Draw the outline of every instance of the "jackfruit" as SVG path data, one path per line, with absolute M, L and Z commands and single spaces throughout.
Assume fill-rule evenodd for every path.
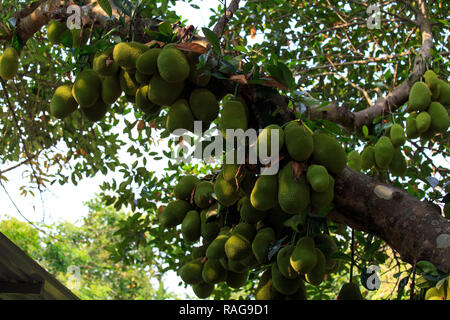
M 269 227 L 265 227 L 267 228 L 260 229 L 256 234 L 254 239 L 252 243 L 252 251 L 256 258 L 259 263 L 264 264 L 268 263 L 268 254 L 270 246 L 275 240 L 275 233 L 273 229 Z
M 237 289 L 241 287 L 246 284 L 248 277 L 249 272 L 248 269 L 240 273 L 236 273 L 231 271 L 228 271 L 226 282 L 227 285 L 232 288 Z
M 245 172 L 245 174 L 242 180 L 239 184 L 239 191 L 242 196 L 245 196 L 250 197 L 252 191 L 255 183 L 256 183 L 257 177 L 256 175 L 250 172 Z
M 315 246 L 313 238 L 309 237 L 304 237 L 299 239 L 296 245 L 294 250 L 291 255 L 290 259 L 290 263 L 293 269 L 297 272 L 301 274 L 306 274 L 312 271 L 317 263 L 317 255 L 315 251 Z
M 142 54 L 137 58 L 136 63 L 136 67 L 137 71 L 145 75 L 152 75 L 156 73 L 158 71 L 157 62 L 158 57 L 162 50 L 163 49 L 157 48 L 152 48 Z
M 406 137 L 403 128 L 400 124 L 393 124 L 391 127 L 390 134 L 390 138 L 392 143 L 394 147 L 398 147 L 403 145 L 405 143 L 406 139 Z
M 72 88 L 72 94 L 75 99 L 81 107 L 86 108 L 93 106 L 99 98 L 101 91 L 102 86 L 102 82 L 100 77 L 97 72 L 91 69 L 85 69 L 78 74 L 75 80 L 74 84 Z
M 194 127 L 194 119 L 192 115 L 191 111 L 187 102 L 185 99 L 180 99 L 173 104 L 169 109 L 166 122 L 166 129 L 171 133 L 178 129 L 184 129 L 189 131 L 193 131 Z
M 448 113 L 444 106 L 438 102 L 432 102 L 427 112 L 430 116 L 431 119 L 430 128 L 436 132 L 441 133 L 445 133 L 447 130 L 449 126 L 449 118 Z
M 387 169 L 392 160 L 394 153 L 394 148 L 389 138 L 385 136 L 382 136 L 375 145 L 375 163 L 379 169 Z
M 90 30 L 86 28 L 81 31 L 81 28 L 72 28 L 74 29 L 70 29 L 70 31 L 72 35 L 72 48 L 78 48 L 86 44 L 89 39 L 90 34 Z
M 223 178 L 227 181 L 230 182 L 236 182 L 236 177 L 238 182 L 243 179 L 243 175 L 241 174 L 238 175 L 239 169 L 241 166 L 240 164 L 226 163 L 224 163 L 222 167 Z
M 205 263 L 203 267 L 202 274 L 203 281 L 207 283 L 213 283 L 213 284 L 221 282 L 226 281 L 227 277 L 227 270 L 223 268 L 218 259 L 208 259 Z
M 197 284 L 202 282 L 202 273 L 203 269 L 202 262 L 202 258 L 197 258 L 183 265 L 179 270 L 179 275 L 184 282 L 188 284 Z
M 210 259 L 218 259 L 226 257 L 225 250 L 225 244 L 229 238 L 230 236 L 228 233 L 224 234 L 219 234 L 211 243 L 208 247 L 206 251 L 206 256 Z
M 120 86 L 120 81 L 118 76 L 116 75 L 112 75 L 114 76 L 105 76 L 102 80 L 102 87 L 101 98 L 103 102 L 109 105 L 111 105 L 121 96 L 122 92 L 122 90 Z
M 221 117 L 219 119 L 219 127 L 223 135 L 226 139 L 226 130 L 231 129 L 235 130 L 240 129 L 246 131 L 248 127 L 247 117 L 245 107 L 241 101 L 233 99 L 228 99 L 223 105 Z
M 317 258 L 317 262 L 314 268 L 313 268 L 311 272 L 307 273 L 306 272 L 305 278 L 307 282 L 315 286 L 318 286 L 323 280 L 325 276 L 325 273 L 326 259 L 324 255 L 320 249 L 316 248 L 315 247 L 315 251 Z
M 364 300 L 361 294 L 359 287 L 356 283 L 345 283 L 340 290 L 338 296 L 337 295 L 337 300 Z
M 207 215 L 209 211 L 210 210 L 217 209 L 217 206 L 212 206 L 211 208 L 202 210 L 200 215 L 201 221 L 201 235 L 203 238 L 204 242 L 208 243 L 212 241 L 216 238 L 220 231 L 220 226 L 217 221 L 211 221 L 207 219 Z
M 240 212 L 241 221 L 253 224 L 258 222 L 262 220 L 266 215 L 268 211 L 263 211 L 255 209 L 251 203 L 250 198 L 246 196 L 240 199 L 238 205 L 238 209 Z
M 82 107 L 81 109 L 86 118 L 90 121 L 95 122 L 99 121 L 105 116 L 108 111 L 110 107 L 111 106 L 105 103 L 104 103 L 102 99 L 100 97 L 95 103 L 94 105 L 88 108 L 84 108 Z
M 142 54 L 148 50 L 148 47 L 144 44 L 136 42 L 123 42 L 116 44 L 113 50 L 113 60 L 120 66 L 124 69 L 132 70 L 136 68 L 136 61 Z
M 265 211 L 270 209 L 276 206 L 277 202 L 277 190 L 278 184 L 276 175 L 261 175 L 257 180 L 251 193 L 250 200 L 252 205 L 256 210 Z
M 225 246 L 225 251 L 226 255 L 229 260 L 241 260 L 247 257 L 252 251 L 251 245 L 256 232 L 254 226 L 247 223 L 239 223 L 233 230 L 230 238 L 226 241 Z
M 306 182 L 305 175 L 300 176 L 296 182 L 294 179 L 292 164 L 292 161 L 291 161 L 283 167 L 278 176 L 278 202 L 281 209 L 285 212 L 291 214 L 298 214 L 305 210 L 310 202 L 310 190 L 308 185 Z
M 219 105 L 215 96 L 210 90 L 201 88 L 199 88 L 192 91 L 190 95 L 189 102 L 192 112 L 195 118 L 199 120 L 207 122 L 211 122 L 215 120 L 219 113 Z
M 325 192 L 318 192 L 312 191 L 311 194 L 311 202 L 314 207 L 319 209 L 324 209 L 328 207 L 332 202 L 334 198 L 334 179 L 330 174 L 329 177 L 329 184 Z
M 198 59 L 199 55 L 193 52 L 188 52 L 187 57 L 190 65 L 190 69 L 189 80 L 196 85 L 200 87 L 204 87 L 208 85 L 209 81 L 210 81 L 211 75 L 205 73 L 205 72 L 206 71 L 197 69 L 197 65 L 200 61 Z
M 288 279 L 294 279 L 298 277 L 298 273 L 294 270 L 290 264 L 290 258 L 295 248 L 295 246 L 291 245 L 287 245 L 279 250 L 277 256 L 277 265 L 279 270 L 284 277 Z
M 152 78 L 152 76 L 147 75 L 143 74 L 140 72 L 136 70 L 135 74 L 134 75 L 135 79 L 139 84 L 144 85 L 148 85 L 150 82 Z
M 117 74 L 119 70 L 119 66 L 112 58 L 113 47 L 112 47 L 100 53 L 98 53 L 94 56 L 93 63 L 93 69 L 101 75 L 106 76 L 113 76 Z
M 203 245 L 199 247 L 193 247 L 192 249 L 192 253 L 191 255 L 193 259 L 200 258 L 201 258 L 205 257 L 206 253 L 207 247 L 206 245 Z
M 314 165 L 314 164 L 308 167 L 308 168 L 306 177 L 313 190 L 317 192 L 323 192 L 327 190 L 329 182 L 329 177 L 328 172 L 324 166 L 318 165 Z
M 276 262 L 275 261 L 272 265 L 272 279 L 274 287 L 277 291 L 285 295 L 290 295 L 296 293 L 299 288 L 300 288 L 302 279 L 298 277 L 293 279 L 289 279 L 284 277 L 279 270 L 278 266 Z
M 419 133 L 423 133 L 427 131 L 430 127 L 431 123 L 431 117 L 429 113 L 425 111 L 424 111 L 420 113 L 419 113 L 416 118 L 416 124 L 417 130 Z
M 336 174 L 341 172 L 346 166 L 347 161 L 347 157 L 345 151 L 340 144 L 335 138 L 324 133 L 315 132 L 313 136 L 314 144 L 314 150 L 312 154 L 312 160 L 326 167 L 328 171 Z
M 348 167 L 356 171 L 360 172 L 362 168 L 362 158 L 360 154 L 355 150 L 352 150 L 347 156 L 347 163 Z
M 148 114 L 152 114 L 160 110 L 160 106 L 157 105 L 148 100 L 148 85 L 144 85 L 139 88 L 136 92 L 136 96 L 135 101 L 137 107 L 145 113 Z
M 400 149 L 396 149 L 392 160 L 389 166 L 389 170 L 392 175 L 400 177 L 403 177 L 406 172 L 407 168 L 406 165 L 406 161 Z
M 186 215 L 183 220 L 181 226 L 181 232 L 184 240 L 189 243 L 197 241 L 200 238 L 201 226 L 200 214 L 195 210 L 191 210 L 186 213 Z
M 275 157 L 279 157 L 279 153 L 284 144 L 284 131 L 280 126 L 275 124 L 271 124 L 263 129 L 257 138 L 257 142 L 256 147 L 258 158 L 262 160 L 265 156 L 270 158 Z M 272 134 L 277 135 L 278 133 L 278 138 L 275 142 L 278 146 L 272 146 Z
M 249 269 L 247 265 L 245 264 L 244 260 L 229 260 L 228 258 L 224 257 L 219 260 L 224 268 L 230 271 L 237 273 L 241 273 Z
M 196 187 L 200 180 L 195 176 L 191 175 L 182 176 L 178 183 L 175 187 L 174 190 L 174 194 L 177 199 L 184 200 L 190 200 L 191 198 L 192 193 L 195 187 Z
M 361 163 L 361 169 L 365 171 L 371 169 L 375 164 L 375 150 L 373 146 L 367 146 L 363 151 L 361 155 L 362 160 Z
M 307 300 L 306 293 L 305 282 L 304 284 L 303 278 L 300 285 L 300 286 L 296 293 L 295 293 L 291 295 L 288 295 L 284 298 L 287 300 Z
M 121 69 L 120 74 L 119 81 L 120 79 L 120 86 L 123 91 L 126 95 L 135 96 L 137 91 L 138 90 L 140 86 L 138 82 L 136 80 L 133 74 Z
M 209 207 L 212 199 L 212 194 L 214 191 L 214 186 L 211 182 L 207 181 L 203 181 L 199 183 L 198 182 L 194 195 L 194 199 L 195 203 L 199 208 L 203 209 Z
M 416 118 L 411 116 L 406 119 L 406 134 L 409 139 L 413 139 L 419 137 L 419 132 L 417 131 Z
M 181 200 L 176 200 L 169 203 L 160 214 L 159 219 L 160 225 L 164 228 L 171 228 L 176 226 L 182 223 L 185 217 L 187 212 L 191 209 L 191 205 L 187 201 Z
M 78 108 L 78 104 L 75 100 L 72 95 L 72 90 L 70 85 L 63 85 L 58 87 L 55 91 L 50 104 L 50 114 L 57 118 L 62 119 L 68 116 Z
M 63 33 L 68 30 L 67 25 L 65 22 L 61 22 L 54 20 L 50 20 L 50 21 L 47 26 L 47 37 L 50 43 L 55 44 L 60 43 L 61 39 Z
M 222 171 L 218 176 L 214 184 L 214 192 L 218 201 L 224 206 L 229 207 L 236 203 L 239 199 L 239 192 L 238 194 L 235 181 L 227 182 L 223 177 Z
M 10 47 L 8 47 L 3 53 L 0 57 L 0 77 L 6 80 L 12 79 L 17 73 L 19 65 L 19 56 L 17 52 L 14 48 Z
M 197 297 L 201 299 L 205 299 L 209 297 L 212 293 L 214 290 L 214 284 L 207 283 L 202 281 L 203 282 L 193 285 L 192 288 L 193 292 L 195 293 Z
M 159 54 L 157 58 L 157 66 L 160 76 L 166 81 L 170 83 L 174 83 L 181 82 L 187 79 L 190 73 L 190 68 L 189 63 L 185 55 L 179 50 L 173 47 L 169 49 L 164 48 Z
M 442 105 L 446 106 L 450 105 L 450 85 L 444 81 L 443 80 L 439 80 L 440 93 L 439 96 L 438 100 Z
M 427 85 L 423 82 L 416 82 L 412 87 L 410 92 L 409 95 L 408 106 L 410 110 L 421 111 L 423 111 L 427 109 L 431 101 L 431 92 Z
M 267 269 L 260 278 L 258 285 L 256 289 L 256 292 L 255 296 L 256 300 L 281 300 L 284 296 L 274 288 L 272 278 L 272 273 L 271 269 Z
M 284 128 L 285 138 L 285 143 L 289 154 L 293 160 L 301 162 L 306 160 L 310 157 L 313 152 L 314 148 L 314 143 L 312 134 L 303 126 L 298 124 L 294 122 L 289 124 Z
M 172 83 L 168 83 L 157 74 L 155 74 L 152 78 L 149 85 L 148 95 L 148 99 L 152 102 L 161 106 L 168 106 L 173 104 L 178 98 L 182 92 L 184 88 L 184 82 Z
M 313 237 L 316 249 L 317 247 L 322 252 L 325 257 L 325 272 L 330 273 L 336 268 L 338 261 L 332 257 L 337 251 L 338 253 L 338 248 L 334 239 L 330 236 L 326 234 L 318 234 Z
M 434 88 L 438 86 L 438 77 L 435 72 L 431 70 L 427 70 L 424 74 L 424 78 L 425 82 L 428 86 L 430 89 Z

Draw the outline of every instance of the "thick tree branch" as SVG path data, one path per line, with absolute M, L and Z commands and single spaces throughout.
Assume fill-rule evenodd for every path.
M 231 4 L 229 6 L 226 10 L 225 14 L 221 17 L 214 27 L 213 31 L 219 38 L 219 40 L 222 36 L 224 32 L 225 28 L 227 24 L 231 19 L 233 15 L 237 10 L 238 9 L 240 0 L 232 0 Z

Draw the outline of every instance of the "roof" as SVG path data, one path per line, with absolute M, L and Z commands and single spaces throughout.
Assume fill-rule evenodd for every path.
M 78 300 L 79 298 L 42 267 L 11 241 L 0 231 L 0 300 L 9 300 L 13 299 L 20 300 Z

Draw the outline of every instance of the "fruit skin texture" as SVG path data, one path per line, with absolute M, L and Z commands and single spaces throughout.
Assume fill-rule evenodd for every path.
M 247 130 L 248 126 L 247 117 L 245 107 L 240 100 L 229 99 L 223 104 L 223 108 L 221 116 L 219 120 L 219 126 L 223 136 L 226 137 L 226 129 L 231 129 L 236 130 L 238 129 Z
M 207 283 L 211 283 L 213 284 L 218 283 L 224 281 L 226 281 L 227 275 L 227 270 L 223 268 L 218 259 L 208 259 L 203 266 L 202 275 L 203 281 Z
M 295 293 L 300 288 L 302 279 L 299 277 L 292 279 L 285 278 L 280 271 L 276 262 L 275 261 L 272 265 L 272 278 L 273 284 L 276 290 L 285 295 L 290 295 Z
M 274 231 L 271 227 L 267 227 L 258 231 L 252 243 L 252 251 L 259 263 L 264 264 L 268 262 L 268 253 L 271 243 L 276 240 Z
M 190 175 L 186 175 L 181 178 L 179 182 L 175 187 L 174 190 L 174 194 L 177 199 L 184 200 L 189 200 L 192 192 L 199 182 L 199 180 L 196 176 Z
M 61 119 L 65 118 L 77 109 L 78 104 L 72 95 L 72 90 L 70 85 L 62 85 L 56 89 L 54 94 L 50 103 L 50 113 L 55 117 Z
M 355 150 L 353 150 L 348 154 L 347 158 L 347 162 L 348 166 L 349 167 L 354 170 L 359 172 L 362 168 L 362 158 L 360 154 Z
M 244 222 L 252 223 L 256 223 L 261 220 L 266 216 L 267 212 L 268 211 L 263 211 L 255 209 L 252 205 L 250 200 L 249 197 L 245 196 L 244 197 L 240 199 L 238 205 L 238 209 L 240 213 L 241 220 Z
M 91 69 L 87 69 L 80 72 L 77 76 L 75 80 L 74 84 L 72 88 L 72 94 L 75 99 L 81 107 L 86 108 L 93 106 L 98 99 L 100 95 L 102 84 L 102 82 L 97 72 Z
M 334 179 L 330 174 L 329 177 L 329 184 L 327 190 L 323 192 L 311 192 L 311 201 L 312 205 L 320 210 L 320 209 L 324 209 L 328 207 L 332 202 L 334 198 Z
M 444 106 L 438 102 L 432 102 L 428 110 L 428 114 L 430 115 L 431 119 L 430 128 L 435 131 L 441 133 L 445 133 L 447 130 L 449 126 L 449 118 L 448 113 Z
M 192 286 L 192 288 L 194 292 L 198 298 L 203 299 L 207 298 L 210 296 L 214 289 L 214 284 L 204 283 L 206 282 L 200 282 L 202 283 L 198 283 Z
M 236 184 L 234 181 L 228 182 L 223 177 L 222 171 L 217 178 L 214 184 L 214 192 L 218 200 L 222 205 L 227 206 L 231 206 L 239 200 L 239 194 L 236 188 Z
M 151 75 L 155 74 L 158 70 L 157 65 L 157 60 L 160 53 L 161 53 L 162 49 L 158 48 L 152 48 L 142 54 L 137 58 L 136 63 L 136 70 L 145 75 Z
M 406 119 L 406 134 L 409 139 L 413 139 L 419 137 L 419 132 L 417 131 L 416 118 L 415 118 L 411 116 Z
M 201 226 L 200 214 L 195 210 L 191 210 L 187 212 L 185 217 L 182 222 L 181 229 L 182 235 L 184 240 L 189 243 L 197 241 L 200 238 Z
M 112 60 L 112 54 L 113 48 L 109 48 L 109 49 L 103 52 L 99 53 L 96 54 L 93 61 L 93 69 L 101 75 L 106 76 L 112 76 L 116 74 L 119 70 L 119 66 L 116 62 L 108 60 Z
M 431 70 L 427 70 L 424 74 L 424 78 L 425 82 L 429 87 L 430 89 L 436 87 L 438 84 L 438 76 Z
M 194 119 L 192 115 L 191 111 L 187 102 L 185 99 L 180 99 L 171 106 L 168 113 L 166 122 L 166 126 L 167 130 L 171 133 L 178 129 L 184 129 L 189 131 L 193 131 L 194 123 Z
M 215 120 L 219 113 L 219 105 L 215 96 L 210 90 L 206 89 L 199 88 L 192 91 L 189 100 L 189 104 L 191 108 L 193 114 L 196 119 L 207 122 L 211 122 Z
M 209 211 L 209 209 L 205 209 L 203 210 L 202 210 L 200 215 L 201 221 L 201 236 L 202 236 L 205 243 L 208 243 L 212 241 L 216 238 L 220 231 L 220 227 L 217 221 L 208 221 L 207 223 L 207 219 L 206 216 Z
M 177 100 L 184 88 L 184 82 L 174 83 L 168 83 L 157 74 L 155 74 L 149 84 L 148 97 L 149 100 L 154 103 L 161 106 L 166 106 L 171 105 Z
M 194 195 L 194 199 L 195 203 L 198 207 L 202 209 L 206 208 L 210 205 L 210 201 L 212 198 L 211 196 L 214 191 L 214 186 L 211 182 L 207 181 L 203 181 L 199 183 L 198 182 Z
M 330 236 L 326 234 L 318 234 L 314 236 L 315 247 L 320 249 L 323 254 L 324 254 L 326 262 L 325 263 L 325 273 L 332 273 L 338 264 L 336 260 L 332 257 L 337 251 L 338 253 L 338 248 L 334 239 Z
M 169 203 L 164 210 L 160 213 L 159 219 L 160 225 L 164 228 L 171 228 L 176 226 L 182 223 L 185 217 L 187 212 L 191 209 L 191 205 L 187 201 L 181 200 L 176 200 Z
M 256 232 L 256 231 L 252 225 L 245 223 L 239 223 L 235 228 L 232 233 L 230 237 L 225 244 L 225 252 L 228 259 L 233 260 L 242 260 L 246 258 L 252 251 L 251 245 Z
M 416 123 L 417 131 L 420 133 L 424 133 L 430 128 L 431 122 L 431 117 L 429 113 L 424 111 L 417 115 L 416 119 Z
M 48 25 L 47 28 L 47 37 L 50 43 L 55 44 L 60 42 L 62 34 L 67 30 L 67 26 L 66 23 L 57 21 L 55 20 L 51 20 Z
M 450 105 L 450 85 L 445 82 L 446 81 L 440 80 L 439 79 L 440 93 L 438 100 L 442 105 L 446 106 Z
M 400 177 L 403 177 L 407 170 L 406 161 L 400 149 L 396 149 L 392 160 L 389 166 L 389 170 L 392 175 Z
M 116 44 L 113 50 L 113 57 L 114 61 L 120 66 L 125 69 L 131 70 L 136 68 L 136 62 L 140 55 L 147 51 L 148 47 L 142 43 L 134 42 L 122 42 L 117 44 Z
M 318 165 L 312 165 L 308 167 L 307 174 L 307 179 L 313 190 L 317 192 L 323 192 L 327 190 L 329 183 L 329 177 L 328 172 L 324 166 Z
M 314 148 L 314 143 L 312 134 L 304 127 L 295 122 L 289 124 L 284 128 L 285 138 L 285 142 L 288 152 L 292 159 L 300 162 L 306 160 L 310 157 L 313 152 Z
M 100 97 L 95 103 L 94 105 L 88 108 L 82 108 L 80 109 L 84 112 L 83 113 L 88 120 L 94 122 L 100 121 L 106 114 L 109 109 L 110 105 L 104 103 L 102 99 Z
M 250 200 L 253 207 L 257 210 L 263 211 L 268 210 L 276 206 L 277 202 L 277 175 L 261 175 L 257 180 L 253 189 L 251 193 Z
M 145 113 L 148 114 L 153 114 L 159 111 L 160 108 L 161 107 L 149 101 L 147 97 L 148 97 L 148 85 L 144 85 L 139 88 L 136 92 L 136 96 L 135 100 L 136 102 L 136 106 Z
M 406 137 L 402 126 L 398 124 L 393 124 L 390 130 L 390 135 L 391 141 L 395 148 L 396 147 L 401 146 L 405 143 L 406 139 Z
M 122 94 L 122 90 L 120 86 L 120 81 L 117 75 L 112 75 L 114 76 L 105 76 L 102 81 L 102 89 L 101 98 L 106 104 L 110 105 L 114 103 L 121 95 Z
M 272 273 L 271 269 L 267 269 L 263 274 L 260 279 L 260 280 L 256 289 L 256 294 L 255 296 L 256 300 L 281 300 L 283 297 L 283 295 L 277 291 L 274 287 L 272 279 Z
M 293 269 L 297 272 L 301 274 L 307 274 L 313 270 L 317 262 L 317 256 L 315 250 L 315 246 L 313 238 L 309 237 L 304 237 L 299 239 L 294 250 L 291 255 L 290 259 L 290 263 Z
M 282 248 L 278 251 L 277 258 L 277 265 L 280 272 L 285 278 L 290 279 L 294 279 L 298 277 L 298 273 L 294 270 L 290 264 L 290 257 L 292 253 L 295 248 L 295 246 L 291 245 L 289 245 Z
M 226 257 L 225 250 L 225 244 L 227 240 L 228 240 L 230 236 L 227 232 L 227 234 L 220 234 L 219 232 L 219 234 L 211 243 L 208 247 L 206 251 L 206 256 L 210 259 L 218 259 Z
M 411 110 L 419 111 L 423 111 L 427 109 L 431 101 L 431 92 L 427 85 L 423 82 L 416 82 L 412 87 L 409 95 L 408 106 Z
M 317 261 L 316 265 L 311 272 L 310 272 L 305 275 L 305 280 L 306 278 L 307 282 L 313 285 L 318 286 L 323 280 L 325 276 L 325 273 L 326 259 L 324 255 L 320 249 L 316 248 L 315 247 L 315 252 L 317 257 Z
M 361 166 L 362 170 L 366 171 L 367 170 L 371 169 L 375 164 L 375 150 L 373 146 L 367 146 L 363 151 L 361 155 L 362 159 Z
M 306 182 L 305 175 L 300 176 L 296 182 L 294 179 L 292 165 L 292 161 L 290 161 L 280 172 L 278 176 L 278 202 L 281 209 L 285 212 L 291 214 L 298 214 L 306 209 L 306 208 L 310 202 L 310 192 L 308 184 Z
M 394 153 L 394 148 L 389 138 L 385 136 L 382 136 L 375 145 L 375 162 L 378 167 L 382 169 L 387 169 L 392 160 Z
M 0 57 L 0 77 L 6 80 L 12 79 L 17 73 L 19 65 L 19 57 L 17 52 L 14 48 L 10 47 L 8 47 L 3 53 Z
M 345 283 L 340 290 L 340 291 L 338 295 L 337 300 L 364 300 L 361 294 L 359 287 L 356 283 Z
M 120 79 L 120 86 L 123 91 L 126 95 L 135 96 L 137 91 L 138 90 L 140 86 L 138 82 L 136 80 L 133 74 L 121 69 L 120 74 L 119 81 Z
M 159 54 L 157 60 L 157 65 L 159 73 L 164 80 L 168 82 L 173 83 L 181 82 L 187 79 L 190 73 L 190 68 L 189 63 L 185 55 L 179 50 L 175 48 L 168 48 L 162 50 Z
M 275 124 L 271 124 L 263 129 L 258 136 L 257 141 L 257 150 L 259 159 L 263 159 L 268 157 L 270 158 L 279 156 L 279 152 L 283 146 L 284 142 L 284 131 L 280 126 Z M 278 148 L 272 147 L 272 133 L 277 132 L 278 132 Z
M 226 284 L 230 287 L 236 289 L 237 289 L 241 287 L 246 284 L 248 278 L 249 270 L 247 269 L 242 272 L 238 273 L 230 271 L 228 271 L 227 275 Z
M 337 174 L 341 172 L 346 166 L 347 160 L 347 156 L 343 148 L 335 138 L 324 133 L 315 132 L 313 136 L 314 142 L 314 150 L 312 156 L 312 160 L 326 167 L 328 171 Z
M 202 282 L 202 258 L 197 258 L 187 263 L 180 268 L 178 273 L 184 282 L 188 284 L 197 284 Z

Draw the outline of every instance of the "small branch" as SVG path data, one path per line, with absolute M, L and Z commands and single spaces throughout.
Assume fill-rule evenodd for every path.
M 237 10 L 238 9 L 240 0 L 232 0 L 231 4 L 229 6 L 226 10 L 225 14 L 222 16 L 214 27 L 213 32 L 217 35 L 219 39 L 221 38 L 224 32 L 225 28 L 227 24 L 231 19 L 233 15 Z

